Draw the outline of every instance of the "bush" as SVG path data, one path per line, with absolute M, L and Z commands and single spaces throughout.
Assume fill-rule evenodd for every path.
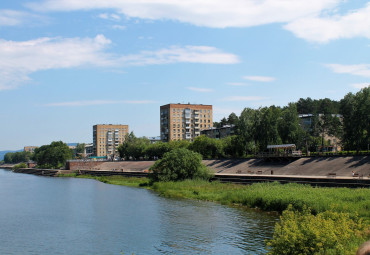
M 19 169 L 22 168 L 27 168 L 27 164 L 25 163 L 22 163 L 18 164 L 14 166 L 13 165 L 13 170 Z
M 164 154 L 163 158 L 155 162 L 155 164 L 149 169 L 152 171 L 149 177 L 151 181 L 179 181 L 189 179 L 210 179 L 210 173 L 206 166 L 202 164 L 202 158 L 200 154 L 183 148 L 178 148 Z
M 335 212 L 331 210 L 320 213 L 316 215 L 311 214 L 311 210 L 305 206 L 301 212 L 294 211 L 292 206 L 290 205 L 287 210 L 283 212 L 280 222 L 275 225 L 274 235 L 272 240 L 266 243 L 270 248 L 269 254 L 354 254 L 358 245 L 362 243 L 365 239 L 366 224 L 363 224 L 361 219 L 354 215 L 351 218 L 349 213 L 345 213 Z

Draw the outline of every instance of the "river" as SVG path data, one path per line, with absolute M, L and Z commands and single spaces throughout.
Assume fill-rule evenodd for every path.
M 264 240 L 272 237 L 273 227 L 278 217 L 270 214 L 237 208 L 233 208 L 209 202 L 171 199 L 160 197 L 153 192 L 143 189 L 111 185 L 88 179 L 42 177 L 24 174 L 19 174 L 0 169 L 0 254 L 111 254 L 120 255 L 121 253 L 138 255 L 143 254 L 262 254 L 266 253 Z

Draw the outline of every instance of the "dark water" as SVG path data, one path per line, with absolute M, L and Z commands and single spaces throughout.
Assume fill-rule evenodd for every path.
M 104 184 L 94 180 L 65 178 L 53 178 L 14 173 L 0 169 L 0 254 L 121 254 L 157 254 L 265 254 L 264 240 L 272 236 L 273 226 L 277 219 L 277 216 L 204 202 L 168 199 L 160 197 L 153 192 L 142 189 Z

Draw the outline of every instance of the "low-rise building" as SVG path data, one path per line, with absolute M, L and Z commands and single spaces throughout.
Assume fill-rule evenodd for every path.
M 35 149 L 39 147 L 37 146 L 25 146 L 24 149 L 25 152 L 29 152 L 34 153 Z
M 322 134 L 320 134 L 328 143 L 330 145 L 324 147 L 320 146 L 321 147 L 317 149 L 320 151 L 332 151 L 334 152 L 341 151 L 342 147 L 341 146 L 341 142 L 340 138 L 333 135 L 330 135 L 326 133 Z M 299 114 L 298 116 L 301 122 L 301 125 L 304 130 L 308 132 L 312 131 L 315 120 L 314 121 L 315 115 L 313 114 Z M 340 120 L 342 120 L 342 115 L 338 114 L 332 114 L 332 117 L 336 117 Z M 321 114 L 316 115 L 319 119 L 323 117 L 325 115 Z
M 224 138 L 228 136 L 236 134 L 235 133 L 235 125 L 225 125 L 225 126 L 218 128 L 214 127 L 207 129 L 201 131 L 201 135 L 205 135 L 211 138 L 220 139 Z

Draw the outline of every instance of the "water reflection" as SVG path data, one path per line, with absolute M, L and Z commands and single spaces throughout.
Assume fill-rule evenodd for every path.
M 153 192 L 141 189 L 109 185 L 92 180 L 64 178 L 50 178 L 19 174 L 0 169 L 0 254 L 119 254 L 121 250 L 126 254 L 264 254 L 264 239 L 271 237 L 277 216 L 218 205 L 213 203 L 185 200 L 166 199 L 158 196 Z

